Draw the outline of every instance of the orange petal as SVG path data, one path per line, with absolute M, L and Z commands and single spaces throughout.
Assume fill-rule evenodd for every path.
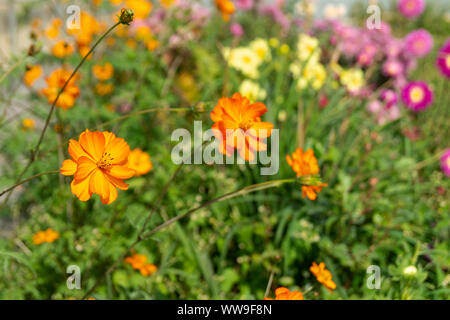
M 88 201 L 90 198 L 92 194 L 89 190 L 89 177 L 85 178 L 87 179 L 82 180 L 78 180 L 74 179 L 71 184 L 71 190 L 74 195 L 77 196 L 80 201 Z
M 87 178 L 93 171 L 97 169 L 97 166 L 90 158 L 83 156 L 78 159 L 78 165 L 77 170 L 75 174 L 75 179 L 78 180 L 82 180 Z
M 97 170 L 90 176 L 89 183 L 89 188 L 91 193 L 94 193 L 99 195 L 103 204 L 107 204 L 109 202 L 110 188 L 111 187 L 115 188 L 111 184 L 105 177 L 102 171 L 101 170 Z
M 254 103 L 247 106 L 244 111 L 244 115 L 245 119 L 250 119 L 250 120 L 260 116 L 268 111 L 266 106 L 262 103 L 259 102 L 255 103 Z
M 89 156 L 83 149 L 78 141 L 71 139 L 69 141 L 69 146 L 68 150 L 70 155 L 73 160 L 77 162 L 80 157 L 83 156 Z
M 77 169 L 77 163 L 71 159 L 66 159 L 68 160 L 64 160 L 61 168 L 60 169 L 61 174 L 68 176 L 74 175 Z
M 255 122 L 249 131 L 249 133 L 255 136 L 256 137 L 264 139 L 265 138 L 270 137 L 272 132 L 273 126 L 273 124 L 268 122 Z
M 127 184 L 121 180 L 112 176 L 111 176 L 106 173 L 105 176 L 113 185 L 121 190 L 128 190 L 128 184 Z
M 115 137 L 117 138 L 115 138 L 110 140 L 108 144 L 105 148 L 105 152 L 111 153 L 110 154 L 112 158 L 113 158 L 112 163 L 118 165 L 127 163 L 129 154 L 130 153 L 130 149 L 128 145 L 124 139 Z
M 135 174 L 135 170 L 125 167 L 126 166 L 113 165 L 110 169 L 106 171 L 108 175 L 112 176 L 119 179 L 128 179 L 134 176 Z
M 86 131 L 80 135 L 79 142 L 84 150 L 96 161 L 100 160 L 102 156 L 105 149 L 105 138 L 103 134 L 99 131 L 92 132 Z

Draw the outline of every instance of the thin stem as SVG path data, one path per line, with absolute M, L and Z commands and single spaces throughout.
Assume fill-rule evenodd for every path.
M 53 113 L 57 102 L 58 102 L 59 98 L 66 88 L 68 84 L 75 75 L 91 53 L 92 53 L 101 41 L 115 28 L 122 23 L 117 22 L 104 33 L 95 43 L 88 52 L 79 63 L 66 81 L 56 97 L 51 107 L 49 112 L 44 126 L 39 139 L 34 149 L 31 153 L 30 157 L 27 164 L 21 173 L 16 181 L 18 183 L 34 161 L 39 151 L 40 146 L 42 142 L 48 127 Z M 4 202 L 5 205 L 10 197 L 9 193 Z
M 274 275 L 275 271 L 273 270 L 272 270 L 270 275 L 269 280 L 267 284 L 264 296 L 264 298 L 267 298 L 268 294 L 269 296 L 270 289 L 272 285 Z
M 22 181 L 21 181 L 10 187 L 1 192 L 0 195 L 1 196 L 10 191 L 23 184 L 36 178 L 41 176 L 50 174 L 59 173 L 59 171 L 46 171 L 48 172 L 43 172 L 32 176 Z
M 19 60 L 8 70 L 0 77 L 0 83 L 13 71 L 21 64 L 25 61 L 28 56 L 26 55 Z

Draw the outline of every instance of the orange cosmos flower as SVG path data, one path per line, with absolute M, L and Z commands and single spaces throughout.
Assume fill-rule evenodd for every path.
M 50 243 L 55 241 L 55 240 L 59 238 L 59 234 L 55 231 L 50 228 L 48 228 L 48 229 L 44 231 L 40 231 L 35 234 L 32 238 L 33 240 L 33 244 L 38 245 L 43 243 L 46 242 Z
M 56 70 L 48 77 L 45 80 L 48 86 L 48 87 L 40 91 L 46 96 L 49 103 L 53 103 L 57 97 L 58 93 L 70 76 L 71 72 L 62 68 Z M 78 77 L 74 76 L 69 82 L 57 101 L 56 106 L 66 109 L 73 107 L 76 97 L 79 95 L 80 91 L 78 86 L 74 84 L 74 83 Z
M 173 4 L 175 0 L 160 0 L 160 2 L 163 7 L 167 9 L 168 8 Z
M 315 175 L 319 173 L 319 169 L 318 162 L 316 158 L 312 149 L 308 149 L 305 153 L 302 148 L 297 148 L 297 150 L 292 154 L 292 158 L 290 155 L 286 155 L 286 159 L 288 163 L 296 173 L 298 177 L 302 176 Z M 303 197 L 307 196 L 310 200 L 315 200 L 317 197 L 316 191 L 318 194 L 322 189 L 328 185 L 325 183 L 321 183 L 318 185 L 306 186 L 302 186 L 302 195 Z
M 287 288 L 283 287 L 279 287 L 281 288 L 276 289 L 275 294 L 276 295 L 275 300 L 304 300 L 303 294 L 298 291 L 292 291 L 292 292 Z M 269 298 L 264 298 L 264 300 L 273 300 L 275 299 Z
M 99 82 L 95 87 L 95 89 L 98 95 L 103 96 L 110 94 L 114 89 L 114 85 L 110 83 L 103 82 Z
M 108 62 L 103 65 L 104 66 L 98 65 L 94 65 L 92 68 L 93 73 L 96 78 L 100 80 L 106 80 L 110 79 L 113 75 L 114 71 L 114 68 L 111 63 Z
M 54 18 L 51 22 L 51 24 L 50 26 L 45 32 L 48 38 L 54 39 L 55 38 L 59 35 L 59 28 L 62 24 L 62 20 L 58 18 Z
M 152 168 L 152 165 L 150 156 L 145 152 L 138 148 L 135 149 L 131 151 L 128 159 L 129 163 L 128 166 L 136 171 L 136 176 L 140 176 L 145 174 L 149 172 Z
M 33 119 L 29 118 L 25 118 L 22 122 L 22 130 L 25 131 L 31 130 L 34 129 L 35 125 L 35 121 Z
M 63 58 L 72 53 L 73 53 L 74 49 L 74 47 L 65 41 L 62 40 L 58 42 L 52 47 L 52 53 L 55 57 L 59 58 Z
M 146 46 L 149 51 L 154 51 L 157 47 L 158 49 L 159 43 L 159 41 L 155 39 L 151 38 L 153 39 L 148 40 L 145 45 L 146 45 Z
M 211 119 L 215 122 L 212 128 L 215 135 L 220 141 L 219 151 L 223 154 L 229 156 L 233 155 L 235 149 L 237 149 L 241 157 L 252 162 L 255 158 L 254 152 L 266 150 L 268 146 L 261 140 L 270 136 L 273 128 L 273 124 L 261 121 L 260 116 L 268 111 L 264 103 L 250 103 L 250 101 L 239 93 L 235 93 L 231 98 L 221 98 L 210 114 Z
M 333 281 L 331 272 L 325 268 L 325 265 L 322 261 L 318 266 L 314 261 L 312 265 L 310 268 L 311 273 L 315 276 L 318 282 L 322 283 L 325 287 L 331 291 L 335 289 L 336 285 Z
M 153 6 L 151 2 L 150 1 L 142 0 L 125 0 L 126 7 L 131 9 L 134 13 L 134 17 L 138 19 L 143 19 L 147 18 L 151 11 Z
M 155 272 L 157 271 L 157 267 L 153 264 L 147 263 L 147 257 L 144 255 L 135 253 L 131 256 L 124 259 L 125 262 L 130 264 L 134 270 L 139 270 L 140 272 L 143 276 L 147 276 L 151 275 Z
M 121 190 L 128 190 L 128 185 L 121 180 L 131 178 L 136 172 L 128 167 L 128 157 L 130 152 L 130 148 L 124 139 L 116 137 L 115 134 L 106 131 L 102 132 L 99 131 L 91 132 L 87 130 L 80 135 L 78 141 L 70 139 L 68 151 L 72 159 L 64 160 L 60 170 L 61 174 L 68 176 L 75 175 L 71 185 L 71 192 L 82 201 L 86 201 L 90 199 L 93 193 L 99 195 L 103 204 L 111 204 L 118 196 L 117 188 Z
M 233 2 L 229 0 L 215 0 L 216 5 L 220 12 L 221 12 L 223 20 L 226 21 L 228 21 L 231 15 L 234 13 L 235 9 Z
M 24 82 L 27 86 L 31 86 L 34 82 L 35 80 L 41 76 L 42 72 L 42 67 L 39 65 L 35 65 L 33 66 L 27 67 L 27 71 L 25 73 L 24 78 Z

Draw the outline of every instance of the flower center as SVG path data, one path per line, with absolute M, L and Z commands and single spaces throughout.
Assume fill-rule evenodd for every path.
M 448 157 L 446 161 L 446 164 L 449 169 L 450 167 L 450 157 Z
M 424 93 L 422 89 L 418 87 L 416 87 L 412 89 L 410 93 L 410 97 L 413 102 L 416 103 L 420 102 L 424 97 Z
M 108 152 L 104 152 L 101 158 L 97 163 L 98 168 L 103 169 L 107 169 L 111 167 L 112 166 L 112 162 L 114 159 L 110 153 Z
M 251 58 L 247 56 L 244 56 L 243 59 L 244 62 L 248 64 L 249 63 L 251 62 Z
M 448 69 L 449 68 L 450 70 L 450 54 L 447 54 L 445 61 L 445 63 Z
M 252 127 L 254 123 L 254 121 L 252 120 L 248 120 L 246 121 L 241 121 L 239 124 L 239 128 L 240 128 L 245 131 L 246 131 Z

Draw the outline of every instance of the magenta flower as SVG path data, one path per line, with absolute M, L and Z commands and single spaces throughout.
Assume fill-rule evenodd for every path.
M 254 1 L 252 0 L 236 0 L 235 2 L 238 9 L 243 10 L 249 10 L 253 7 L 254 3 Z
M 389 89 L 385 89 L 380 93 L 380 97 L 387 107 L 391 107 L 393 105 L 397 104 L 398 100 L 397 93 L 393 90 Z
M 437 66 L 440 71 L 445 77 L 450 78 L 450 37 L 439 51 L 438 53 L 438 57 L 436 63 Z
M 402 93 L 402 99 L 407 107 L 414 111 L 421 111 L 427 108 L 432 104 L 433 100 L 433 94 L 428 85 L 424 82 L 420 81 L 410 82 L 403 88 Z
M 445 175 L 450 177 L 450 148 L 446 149 L 442 157 L 441 158 L 441 168 Z
M 406 35 L 405 40 L 405 51 L 411 55 L 415 57 L 424 57 L 429 53 L 432 48 L 433 44 L 433 39 L 429 32 L 424 29 L 419 29 L 413 31 Z
M 399 0 L 398 3 L 398 9 L 402 14 L 404 16 L 409 19 L 410 19 L 414 18 L 418 16 L 424 11 L 425 5 L 425 1 L 423 0 Z
M 242 37 L 244 33 L 243 27 L 240 24 L 236 23 L 232 23 L 230 26 L 230 30 L 232 34 L 236 37 Z
M 395 59 L 390 59 L 383 63 L 382 70 L 385 75 L 391 77 L 396 77 L 401 74 L 402 74 L 404 70 L 403 65 L 401 62 Z

